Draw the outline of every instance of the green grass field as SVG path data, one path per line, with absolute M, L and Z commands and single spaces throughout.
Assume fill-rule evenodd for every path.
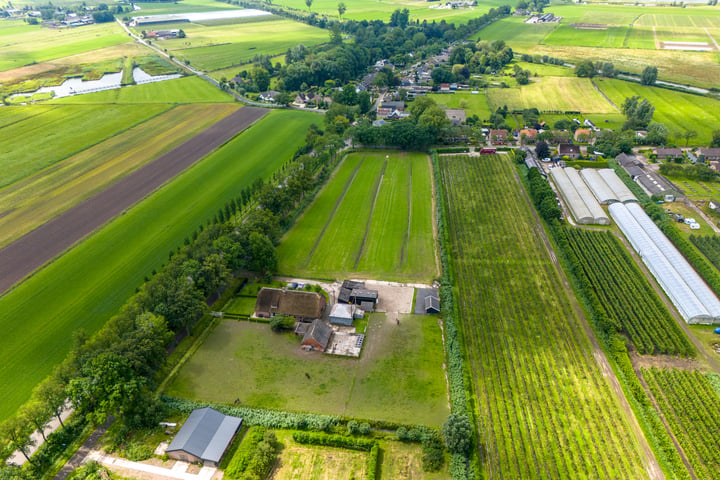
M 0 247 L 4 246 L 114 182 L 211 125 L 240 107 L 232 104 L 199 104 L 195 105 L 181 105 L 164 112 L 141 124 L 89 148 L 31 176 L 0 190 Z M 158 135 L 157 131 L 162 131 L 164 135 Z
M 117 89 L 67 97 L 49 101 L 48 103 L 67 105 L 72 104 L 163 104 L 188 103 L 210 103 L 233 102 L 233 97 L 207 81 L 195 76 L 190 76 L 166 81 L 125 87 Z
M 0 70 L 8 70 L 39 62 L 47 61 L 101 48 L 128 42 L 129 38 L 116 22 L 102 24 L 97 24 L 69 29 L 50 29 L 39 26 L 30 29 L 19 29 L 10 34 L 1 36 L 2 40 L 0 44 Z M 0 23 L 0 32 L 4 29 Z
M 548 45 L 570 45 L 604 48 L 617 48 L 622 47 L 629 27 L 609 27 L 605 30 L 583 29 L 579 29 L 566 25 L 560 25 L 549 34 L 541 43 Z
M 488 89 L 488 104 L 493 111 L 500 107 L 506 105 L 511 109 L 537 108 L 541 111 L 580 111 L 584 113 L 616 113 L 617 111 L 594 87 L 590 79 L 573 77 L 543 77 L 539 79 L 535 79 L 528 85 L 521 86 L 517 88 L 498 88 Z
M 242 7 L 236 6 L 229 3 L 219 3 L 215 0 L 181 0 L 183 1 L 169 2 L 162 1 L 154 2 L 133 2 L 142 9 L 132 14 L 133 16 L 140 15 L 158 15 L 176 13 L 187 13 L 237 9 Z
M 284 238 L 278 248 L 279 270 L 282 274 L 327 278 L 361 277 L 388 280 L 429 282 L 437 275 L 434 250 L 431 178 L 427 155 L 392 152 L 362 152 L 348 155 L 331 179 L 302 217 Z
M 625 47 L 639 49 L 656 49 L 655 34 L 652 28 L 653 27 L 633 25 L 630 30 L 623 45 Z
M 487 98 L 484 93 L 473 94 L 467 93 L 455 93 L 453 94 L 428 94 L 428 97 L 432 98 L 435 102 L 448 108 L 454 109 L 461 108 L 466 110 L 467 117 L 476 114 L 482 120 L 488 120 L 492 112 L 488 105 Z
M 461 330 L 471 391 L 475 404 L 486 478 L 647 478 L 646 458 L 618 400 L 597 360 L 578 306 L 574 306 L 573 293 L 565 286 L 544 231 L 533 213 L 533 208 L 508 156 L 440 157 L 450 247 L 448 254 L 452 262 L 454 294 L 458 305 L 458 326 Z
M 40 114 L 27 116 L 24 120 L 7 125 L 0 130 L 3 140 L 0 144 L 0 167 L 4 173 L 0 177 L 0 188 L 4 187 L 29 176 L 93 145 L 113 136 L 126 129 L 139 124 L 151 117 L 160 113 L 169 107 L 161 105 L 127 106 L 88 105 L 50 108 L 40 107 Z M 32 108 L 22 108 L 22 112 L 33 112 Z M 4 107 L 3 111 L 10 110 L 16 107 Z
M 238 397 L 242 405 L 283 410 L 312 412 L 361 418 L 440 426 L 449 413 L 443 366 L 444 353 L 440 328 L 434 316 L 402 315 L 399 326 L 383 314 L 372 314 L 361 358 L 353 359 L 324 355 L 318 352 L 305 352 L 300 347 L 300 338 L 291 333 L 282 334 L 272 332 L 267 324 L 224 320 L 182 369 L 168 389 L 168 394 L 186 398 L 231 403 Z
M 257 178 L 266 178 L 288 159 L 302 142 L 304 133 L 310 124 L 318 120 L 313 113 L 276 111 L 269 114 L 245 133 L 240 135 L 94 234 L 0 298 L 0 325 L 5 333 L 0 343 L 3 361 L 0 367 L 0 378 L 5 386 L 0 393 L 0 419 L 7 418 L 28 398 L 32 389 L 65 357 L 72 342 L 72 333 L 81 328 L 90 334 L 95 331 L 124 304 L 151 271 L 160 267 L 167 260 L 169 252 L 182 244 L 184 238 L 205 221 L 225 203 Z
M 664 124 L 680 144 L 684 146 L 684 140 L 678 139 L 678 134 L 691 129 L 697 131 L 698 136 L 690 141 L 695 145 L 708 145 L 711 139 L 712 131 L 717 129 L 720 125 L 720 101 L 706 97 L 668 90 L 656 87 L 648 87 L 635 83 L 618 80 L 596 79 L 596 83 L 603 92 L 617 105 L 621 105 L 626 97 L 639 96 L 648 99 L 655 108 L 654 121 Z
M 329 33 L 325 30 L 290 20 L 276 18 L 275 20 L 249 23 L 207 26 L 192 23 L 181 25 L 188 37 L 181 39 L 174 39 L 154 42 L 159 46 L 167 50 L 180 59 L 189 61 L 193 67 L 208 71 L 223 69 L 251 60 L 255 55 L 274 55 L 279 54 L 298 44 L 309 46 L 329 41 Z
M 550 24 L 524 24 L 525 18 L 521 17 L 508 17 L 494 23 L 486 27 L 471 37 L 474 40 L 485 40 L 490 41 L 503 40 L 514 49 L 519 49 L 524 52 L 529 50 L 536 45 L 542 42 L 544 38 L 554 30 L 558 25 L 554 23 Z

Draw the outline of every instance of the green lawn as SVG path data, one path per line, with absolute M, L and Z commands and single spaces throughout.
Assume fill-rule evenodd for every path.
M 279 271 L 283 274 L 325 278 L 343 278 L 348 276 L 403 281 L 430 281 L 436 274 L 434 254 L 431 178 L 427 157 L 422 154 L 390 152 L 362 152 L 348 155 L 326 186 L 278 247 Z
M 207 81 L 196 76 L 190 76 L 166 81 L 125 87 L 117 89 L 74 96 L 50 101 L 50 103 L 63 104 L 148 104 L 157 103 L 161 104 L 180 103 L 211 103 L 230 102 L 234 101 L 233 97 Z
M 96 331 L 120 308 L 153 269 L 157 269 L 168 259 L 168 253 L 183 243 L 184 238 L 242 189 L 258 178 L 267 178 L 288 159 L 302 142 L 307 127 L 318 119 L 313 113 L 277 111 L 271 113 L 249 129 L 134 207 L 0 298 L 0 325 L 5 333 L 0 341 L 3 362 L 0 366 L 0 379 L 5 386 L 0 393 L 0 419 L 8 418 L 29 396 L 31 391 L 67 354 L 72 342 L 72 332 L 82 328 L 89 333 Z
M 655 108 L 654 121 L 664 124 L 675 138 L 680 145 L 684 145 L 684 140 L 680 139 L 677 135 L 687 130 L 695 130 L 699 135 L 691 140 L 692 144 L 701 145 L 708 145 L 711 139 L 712 131 L 720 128 L 720 101 L 706 97 L 673 91 L 656 87 L 648 87 L 635 83 L 618 80 L 596 79 L 596 83 L 603 92 L 618 106 L 622 104 L 626 97 L 639 96 L 646 98 Z
M 254 314 L 257 297 L 253 296 L 237 296 L 232 299 L 223 309 L 224 312 L 240 314 L 245 315 L 250 315 Z
M 239 397 L 241 405 L 285 410 L 300 411 L 438 426 L 442 424 L 449 413 L 443 365 L 444 353 L 440 328 L 435 316 L 402 315 L 399 326 L 383 314 L 372 314 L 361 359 L 353 359 L 324 355 L 318 352 L 305 352 L 300 347 L 300 339 L 291 333 L 281 334 L 272 332 L 268 325 L 227 320 L 222 322 L 179 373 L 167 391 L 170 395 L 194 399 L 230 403 Z
M 60 213 L 92 195 L 198 133 L 239 108 L 236 104 L 186 104 L 174 107 L 144 122 L 65 159 L 22 180 L 0 190 L 0 247 L 5 245 L 43 224 Z M 164 132 L 160 137 L 158 131 Z
M 189 61 L 191 65 L 202 70 L 209 71 L 228 68 L 250 60 L 256 55 L 270 55 L 283 54 L 288 49 L 298 44 L 309 46 L 329 41 L 329 31 L 302 23 L 277 17 L 273 19 L 260 22 L 206 26 L 194 23 L 184 24 L 180 27 L 186 32 L 187 37 L 182 39 L 171 39 L 156 43 L 180 59 Z
M 482 120 L 488 120 L 492 112 L 488 105 L 487 98 L 483 92 L 477 94 L 465 93 L 443 94 L 429 94 L 428 97 L 432 98 L 435 102 L 448 108 L 455 109 L 460 108 L 465 109 L 468 117 L 475 114 Z
M 126 106 L 88 105 L 48 108 L 41 106 L 38 110 L 22 106 L 18 118 L 25 116 L 24 120 L 15 122 L 0 129 L 0 136 L 4 139 L 0 143 L 0 167 L 4 173 L 0 177 L 0 188 L 4 187 L 29 176 L 93 145 L 113 136 L 126 129 L 139 124 L 167 109 L 167 105 Z M 5 107 L 1 110 L 11 110 L 17 107 Z
M 537 108 L 541 111 L 580 111 L 584 113 L 613 113 L 618 112 L 594 87 L 590 79 L 573 77 L 541 77 L 537 79 L 533 78 L 531 83 L 517 88 L 496 88 L 488 89 L 488 103 L 492 110 L 506 105 L 511 109 L 518 109 Z
M 127 42 L 129 38 L 116 22 L 102 24 L 97 24 L 68 29 L 50 29 L 39 26 L 30 28 L 14 28 L 12 33 L 0 35 L 0 71 L 7 70 L 102 48 Z M 0 23 L 0 33 L 4 30 Z

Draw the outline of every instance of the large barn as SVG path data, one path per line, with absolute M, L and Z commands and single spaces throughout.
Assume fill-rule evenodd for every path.
M 315 292 L 309 292 L 289 290 L 285 290 L 273 288 L 262 288 L 258 294 L 256 303 L 254 316 L 261 318 L 270 318 L 276 315 L 281 315 L 292 316 L 299 321 L 316 319 L 321 317 L 326 305 L 325 297 Z
M 188 462 L 202 462 L 208 466 L 217 467 L 243 422 L 241 418 L 225 415 L 211 408 L 207 407 L 194 410 L 191 414 L 166 450 L 168 457 L 176 460 Z

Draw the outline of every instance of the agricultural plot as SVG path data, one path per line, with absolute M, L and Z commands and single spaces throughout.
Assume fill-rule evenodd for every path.
M 719 271 L 720 269 L 720 237 L 713 235 L 690 235 L 689 239 L 700 251 Z
M 659 410 L 670 430 L 679 443 L 693 470 L 694 478 L 711 480 L 720 478 L 720 441 L 716 433 L 720 430 L 720 422 L 716 409 L 712 407 L 720 404 L 720 396 L 711 384 L 707 377 L 700 372 L 651 368 L 642 370 L 642 375 L 646 382 Z
M 20 30 L 8 35 L 3 35 L 0 45 L 0 71 L 13 69 L 39 62 L 43 62 L 123 43 L 129 42 L 129 38 L 116 22 L 90 25 L 71 29 L 50 29 L 39 26 L 31 30 Z
M 279 54 L 298 44 L 309 46 L 329 41 L 329 36 L 326 30 L 301 23 L 270 16 L 271 20 L 246 23 L 205 26 L 194 23 L 184 24 L 180 27 L 186 32 L 187 38 L 163 40 L 156 43 L 180 59 L 187 61 L 196 68 L 209 71 L 227 68 L 250 60 L 256 55 L 274 55 Z
M 242 405 L 283 410 L 301 411 L 438 426 L 444 422 L 449 412 L 443 368 L 444 353 L 440 328 L 435 316 L 402 315 L 399 326 L 383 314 L 373 314 L 369 322 L 362 358 L 353 359 L 324 355 L 318 352 L 305 352 L 300 347 L 300 339 L 291 333 L 281 334 L 272 332 L 267 324 L 224 320 L 182 369 L 167 391 L 169 395 L 193 399 L 232 403 L 237 397 Z
M 649 87 L 634 83 L 619 80 L 601 79 L 596 79 L 596 84 L 608 98 L 618 106 L 622 104 L 627 97 L 640 96 L 647 99 L 655 108 L 654 121 L 664 124 L 678 143 L 685 142 L 678 136 L 686 130 L 695 130 L 698 136 L 692 140 L 695 145 L 708 145 L 711 140 L 712 131 L 718 128 L 720 124 L 720 101 L 706 97 L 668 90 L 655 87 Z
M 181 245 L 184 237 L 207 220 L 209 214 L 237 196 L 237 192 L 258 178 L 267 178 L 289 158 L 302 141 L 303 135 L 310 124 L 317 121 L 315 114 L 300 112 L 278 112 L 269 114 L 249 130 L 204 159 L 163 187 L 0 298 L 0 325 L 7 333 L 0 341 L 0 350 L 6 358 L 0 366 L 0 378 L 6 387 L 0 391 L 0 419 L 7 418 L 28 398 L 33 387 L 50 373 L 51 369 L 65 357 L 71 345 L 72 332 L 82 327 L 90 335 L 121 307 L 146 275 L 166 262 L 168 253 Z
M 554 23 L 550 24 L 524 24 L 525 18 L 521 17 L 510 17 L 504 18 L 484 28 L 470 38 L 473 40 L 485 40 L 489 41 L 504 40 L 512 49 L 519 49 L 525 52 L 543 41 L 558 25 Z
M 367 465 L 367 458 L 369 454 L 365 452 L 338 448 L 302 445 L 295 442 L 290 434 L 283 432 L 277 432 L 278 439 L 283 445 L 277 464 L 270 476 L 269 480 L 292 480 L 301 479 L 324 480 L 355 479 L 360 480 L 368 478 Z
M 453 263 L 459 311 L 458 318 L 467 357 L 469 374 L 478 412 L 479 432 L 486 458 L 485 473 L 488 478 L 648 478 L 645 468 L 648 461 L 628 423 L 627 413 L 621 410 L 617 396 L 610 388 L 594 356 L 602 353 L 594 352 L 580 319 L 546 245 L 547 241 L 508 159 L 500 155 L 475 157 L 460 156 L 440 158 L 451 248 L 448 253 Z
M 481 120 L 488 120 L 492 112 L 489 108 L 486 95 L 482 92 L 477 94 L 462 93 L 448 94 L 427 94 L 431 98 L 437 103 L 451 109 L 462 109 L 466 110 L 466 115 L 469 117 L 476 114 Z
M 669 178 L 677 187 L 681 189 L 683 194 L 694 201 L 701 200 L 710 201 L 720 199 L 720 182 L 704 182 L 686 179 L 684 178 Z
M 599 232 L 574 228 L 566 228 L 564 232 L 570 249 L 581 267 L 584 277 L 596 293 L 600 308 L 617 329 L 623 331 L 630 339 L 638 352 L 642 354 L 650 354 L 659 353 L 694 357 L 694 348 L 622 245 L 610 232 Z
M 623 45 L 625 47 L 639 49 L 656 49 L 656 37 L 652 27 L 645 26 L 633 25 L 630 29 Z
M 183 105 L 169 110 L 137 126 L 110 138 L 60 162 L 53 168 L 46 169 L 0 190 L 0 247 L 4 246 L 114 182 L 173 148 L 236 110 L 237 106 L 231 104 L 201 105 Z M 164 135 L 158 136 L 157 131 L 162 131 Z
M 492 111 L 505 105 L 512 110 L 518 109 L 537 108 L 541 111 L 553 111 L 557 112 L 578 111 L 585 113 L 616 113 L 617 111 L 594 87 L 590 79 L 573 77 L 542 77 L 534 80 L 528 85 L 524 85 L 517 88 L 498 88 L 488 89 L 488 103 Z
M 541 43 L 548 45 L 570 45 L 603 48 L 617 48 L 622 47 L 629 27 L 610 26 L 605 29 L 583 29 L 574 27 L 567 25 L 560 25 L 549 34 Z
M 720 28 L 720 15 L 718 15 L 716 10 L 711 9 L 703 11 L 693 9 L 686 11 L 677 8 L 672 10 L 672 13 L 654 13 L 641 15 L 636 22 L 640 25 L 662 27 L 701 28 Z
M 7 125 L 0 130 L 3 140 L 0 144 L 0 167 L 3 172 L 0 182 L 1 188 L 23 179 L 68 157 L 140 123 L 166 110 L 168 106 L 158 105 L 150 105 L 141 107 L 125 106 L 92 105 L 94 106 L 72 106 L 49 109 L 41 106 L 37 115 L 27 115 L 24 119 Z M 24 112 L 31 113 L 32 109 L 22 108 Z M 6 107 L 2 110 L 8 110 L 16 107 Z
M 210 83 L 196 76 L 190 76 L 166 81 L 126 87 L 64 98 L 50 101 L 49 103 L 66 105 L 71 104 L 165 104 L 188 103 L 211 103 L 234 102 L 233 96 L 219 89 Z
M 284 274 L 308 277 L 335 278 L 359 277 L 388 280 L 429 282 L 437 273 L 434 246 L 431 178 L 427 155 L 393 152 L 349 154 L 326 186 L 278 247 L 279 271 Z

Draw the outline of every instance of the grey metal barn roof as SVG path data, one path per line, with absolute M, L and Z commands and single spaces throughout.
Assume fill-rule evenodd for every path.
M 194 410 L 190 415 L 167 449 L 166 452 L 179 451 L 184 451 L 203 460 L 218 463 L 242 423 L 242 418 L 227 416 L 209 407 Z

